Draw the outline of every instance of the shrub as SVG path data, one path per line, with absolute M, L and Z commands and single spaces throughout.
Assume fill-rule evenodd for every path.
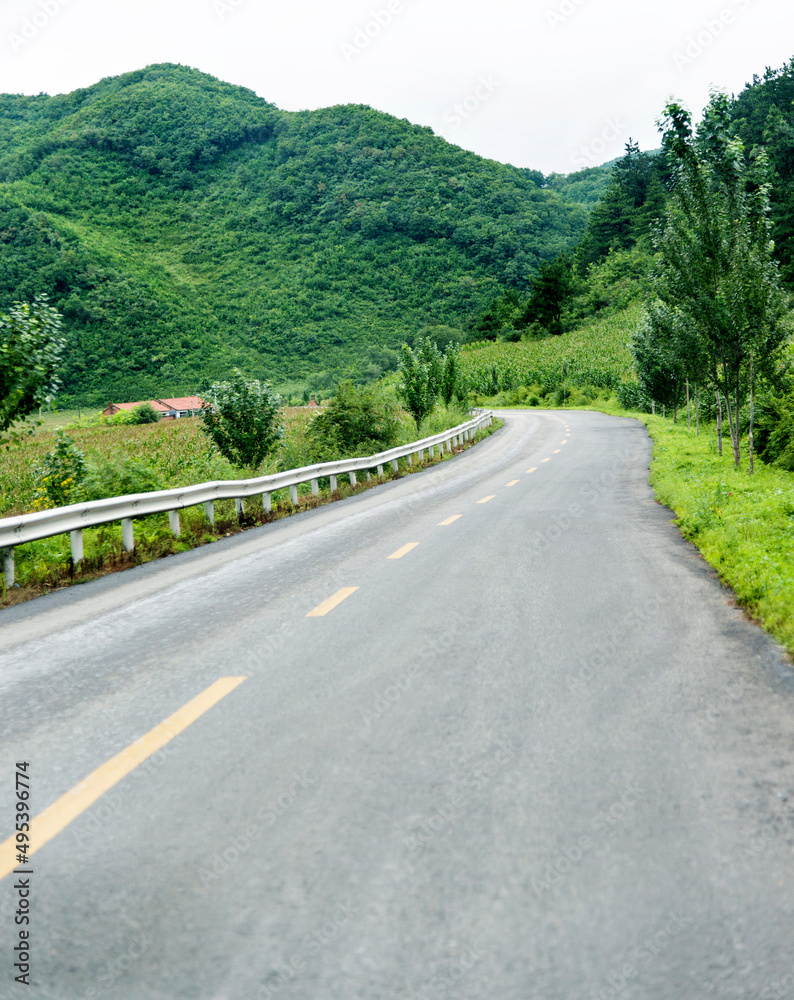
M 34 509 L 40 510 L 62 506 L 77 502 L 84 498 L 84 483 L 87 473 L 84 454 L 63 431 L 59 431 L 55 448 L 51 451 L 45 454 L 42 465 L 36 469 L 35 498 L 33 504 Z
M 145 424 L 158 422 L 161 418 L 160 413 L 153 408 L 152 404 L 147 402 L 139 405 L 132 410 L 128 422 L 132 424 Z
M 386 398 L 383 393 L 371 388 L 363 389 L 357 387 L 351 382 L 347 381 L 339 384 L 336 395 L 327 409 L 313 419 L 309 432 L 313 447 L 313 458 L 317 461 L 330 460 L 334 458 L 373 454 L 387 449 L 397 442 L 400 424 L 397 407 Z

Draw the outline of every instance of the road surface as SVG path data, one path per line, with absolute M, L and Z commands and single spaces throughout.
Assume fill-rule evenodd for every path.
M 15 763 L 28 760 L 34 849 L 30 864 L 30 992 L 13 980 L 21 877 L 6 871 L 0 889 L 3 934 L 0 997 L 34 995 L 40 1000 L 430 1000 L 683 1000 L 794 997 L 794 681 L 785 654 L 739 611 L 646 485 L 650 444 L 639 422 L 586 412 L 507 411 L 505 428 L 453 461 L 355 497 L 215 544 L 5 611 L 0 619 L 0 840 L 13 833 Z

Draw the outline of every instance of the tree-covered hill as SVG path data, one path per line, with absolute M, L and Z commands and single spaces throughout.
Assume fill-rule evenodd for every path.
M 606 179 L 598 171 L 549 182 L 539 172 L 502 165 L 454 147 L 426 129 L 358 105 L 295 113 L 282 112 L 250 92 L 181 66 L 161 65 L 107 80 L 65 96 L 0 96 L 0 312 L 13 302 L 46 291 L 63 314 L 69 341 L 64 377 L 65 398 L 86 403 L 189 392 L 236 366 L 276 381 L 327 385 L 354 365 L 373 378 L 390 365 L 399 342 L 420 328 L 435 325 L 456 327 L 504 286 L 525 289 L 540 265 L 574 246 L 584 234 L 589 208 Z

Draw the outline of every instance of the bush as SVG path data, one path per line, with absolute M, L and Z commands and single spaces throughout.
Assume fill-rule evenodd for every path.
M 131 411 L 129 419 L 129 424 L 143 424 L 156 423 L 161 419 L 161 415 L 151 404 L 147 402 L 136 407 Z
M 395 444 L 398 438 L 400 423 L 397 407 L 386 398 L 382 392 L 372 388 L 362 389 L 347 381 L 340 384 L 334 397 L 327 409 L 313 419 L 309 432 L 312 443 L 313 461 L 323 461 L 337 458 L 373 454 L 387 449 Z
M 78 502 L 84 498 L 84 483 L 87 473 L 84 454 L 63 431 L 58 431 L 56 447 L 51 451 L 45 454 L 42 465 L 36 469 L 36 490 L 33 506 L 35 510 L 40 510 L 63 506 Z

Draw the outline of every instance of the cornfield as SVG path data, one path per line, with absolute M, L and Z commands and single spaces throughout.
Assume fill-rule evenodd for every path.
M 126 424 L 67 427 L 66 432 L 89 460 L 93 457 L 116 460 L 127 458 L 143 463 L 155 471 L 161 489 L 176 488 L 206 481 L 241 478 L 242 472 L 217 453 L 202 430 L 200 418 L 184 418 L 177 420 L 162 420 L 154 424 L 131 425 Z M 44 430 L 0 452 L 0 518 L 32 511 L 36 492 L 36 470 L 41 464 L 45 454 L 55 446 L 57 435 L 56 430 Z M 284 411 L 285 435 L 287 439 L 300 434 L 312 418 L 312 412 L 301 408 L 291 408 Z M 274 455 L 263 473 L 275 471 L 279 455 Z
M 630 345 L 633 332 L 639 317 L 640 306 L 634 306 L 617 315 L 602 318 L 571 332 L 532 343 L 495 343 L 462 350 L 460 360 L 465 389 L 487 396 L 525 386 L 538 385 L 551 389 L 562 384 L 564 380 L 570 385 L 591 385 L 614 390 L 623 382 L 633 379 L 633 366 Z

